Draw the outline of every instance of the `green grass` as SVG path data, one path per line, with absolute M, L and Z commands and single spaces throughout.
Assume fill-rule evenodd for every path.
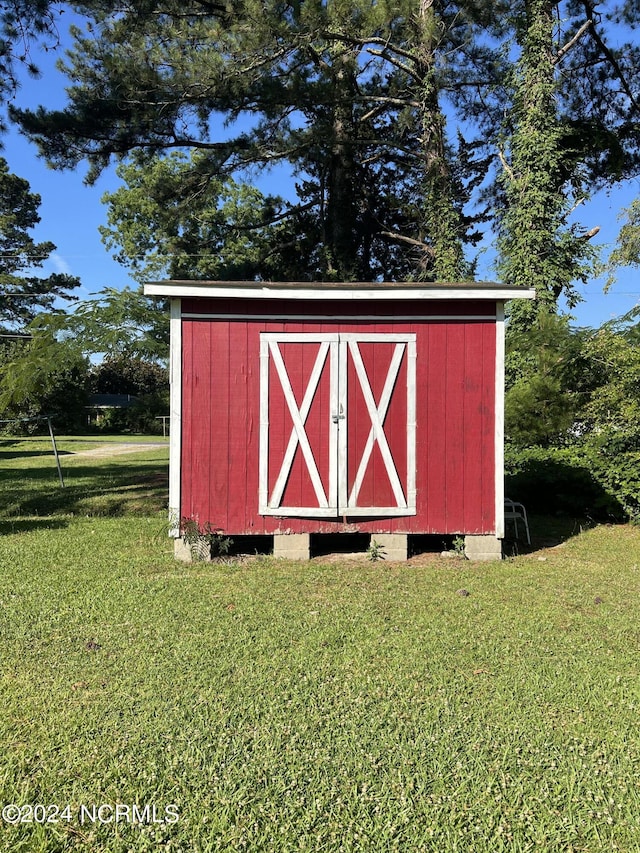
M 105 437 L 62 437 L 55 438 L 65 486 L 61 489 L 50 437 L 24 438 L 0 438 L 0 491 L 4 518 L 81 515 L 152 515 L 166 512 L 168 475 L 168 443 L 160 437 L 149 438 L 113 436 Z M 75 454 L 110 443 L 138 443 L 144 441 L 167 445 L 167 449 L 153 449 L 115 458 L 94 458 Z
M 90 471 L 82 471 L 68 505 L 43 502 L 50 514 L 7 519 L 0 547 L 0 803 L 70 804 L 72 819 L 46 824 L 0 825 L 0 851 L 363 851 L 640 851 L 640 632 L 637 609 L 640 591 L 640 528 L 597 527 L 570 538 L 564 545 L 485 565 L 427 557 L 404 564 L 362 561 L 291 563 L 269 559 L 185 566 L 174 562 L 154 500 L 145 497 L 140 515 L 106 516 Z M 155 804 L 159 818 L 174 803 L 180 816 L 176 823 L 79 822 L 78 807 L 104 804 Z M 167 464 L 165 456 L 119 457 L 95 467 L 94 477 L 116 489 Z M 6 462 L 1 495 L 21 493 L 19 480 L 38 468 L 35 456 Z

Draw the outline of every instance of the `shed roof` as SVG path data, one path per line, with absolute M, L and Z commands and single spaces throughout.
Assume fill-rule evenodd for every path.
M 192 281 L 169 280 L 146 283 L 144 289 L 146 295 L 154 296 L 187 297 L 248 298 L 312 300 L 324 300 L 330 293 L 330 298 L 336 300 L 466 300 L 507 300 L 516 298 L 535 299 L 535 290 L 492 282 L 431 283 L 417 282 L 282 282 L 260 281 Z

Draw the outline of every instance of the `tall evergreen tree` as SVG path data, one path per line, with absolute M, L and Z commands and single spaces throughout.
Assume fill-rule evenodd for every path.
M 489 157 L 501 150 L 504 167 L 494 206 L 504 278 L 536 287 L 544 310 L 553 310 L 560 295 L 576 299 L 574 284 L 589 270 L 591 229 L 572 225 L 571 210 L 592 187 L 633 173 L 638 153 L 635 66 L 609 44 L 617 13 L 627 27 L 639 18 L 633 3 L 619 3 L 605 16 L 605 4 L 590 0 L 517 0 L 509 5 L 478 0 L 402 0 L 394 4 L 364 0 L 301 3 L 276 0 L 249 0 L 228 4 L 196 0 L 135 3 L 130 0 L 90 0 L 73 6 L 87 15 L 87 32 L 78 31 L 67 69 L 72 82 L 66 110 L 11 111 L 54 166 L 71 168 L 86 158 L 92 180 L 112 157 L 126 158 L 135 152 L 137 165 L 173 150 L 198 151 L 197 176 L 246 178 L 247 171 L 285 162 L 297 182 L 296 196 L 274 206 L 271 225 L 289 223 L 292 236 L 306 230 L 308 250 L 298 274 L 311 278 L 419 277 L 448 281 L 470 275 L 463 245 L 477 237 L 469 212 Z M 478 136 L 454 146 L 444 116 Z
M 38 209 L 41 201 L 40 196 L 31 192 L 27 181 L 11 173 L 5 160 L 0 158 L 0 326 L 4 326 L 4 333 L 21 332 L 39 311 L 51 309 L 57 299 L 72 299 L 70 292 L 79 285 L 79 279 L 66 274 L 55 273 L 45 277 L 35 274 L 55 249 L 55 245 L 48 241 L 36 242 L 29 233 L 40 220 Z
M 538 303 L 513 306 L 511 318 L 530 325 L 538 312 L 557 311 L 558 300 L 563 295 L 571 307 L 579 298 L 574 284 L 592 275 L 595 252 L 588 240 L 598 232 L 598 227 L 584 228 L 571 221 L 571 213 L 595 188 L 633 174 L 639 149 L 637 134 L 629 133 L 628 122 L 637 125 L 639 115 L 627 78 L 628 67 L 607 44 L 599 29 L 600 19 L 594 2 L 560 4 L 546 0 L 524 0 L 516 25 L 516 45 L 519 52 L 512 76 L 513 104 L 508 118 L 505 149 L 502 154 L 504 198 L 497 212 L 501 275 L 510 283 L 536 287 Z M 564 27 L 560 26 L 561 12 L 568 16 Z M 629 96 L 620 95 L 620 87 L 629 89 Z M 597 85 L 599 102 L 594 94 Z
M 115 5 L 107 1 L 82 4 L 95 20 L 90 38 L 76 31 L 76 45 L 68 71 L 73 81 L 68 109 L 59 112 L 13 110 L 13 115 L 40 145 L 51 162 L 63 168 L 87 158 L 93 178 L 112 156 L 124 156 L 133 151 L 153 156 L 175 148 L 197 149 L 206 156 L 210 175 L 241 173 L 243 168 L 286 161 L 299 178 L 299 198 L 288 208 L 292 218 L 307 211 L 306 221 L 318 235 L 316 278 L 407 277 L 427 268 L 424 278 L 459 279 L 463 271 L 461 201 L 452 177 L 438 92 L 454 21 L 462 4 L 436 4 L 447 9 L 448 21 L 430 0 L 404 0 L 399 9 L 366 2 L 292 5 L 248 1 L 228 9 L 196 2 L 178 4 L 173 0 L 154 4 L 153 13 L 138 4 L 118 4 L 119 15 L 112 14 Z M 457 39 L 469 39 L 466 26 L 458 26 Z M 223 117 L 230 131 L 219 134 L 218 119 Z
M 540 310 L 540 301 L 545 310 L 553 309 L 562 292 L 572 297 L 572 283 L 580 269 L 579 264 L 582 255 L 580 238 L 565 224 L 570 204 L 563 193 L 563 157 L 560 143 L 562 132 L 556 105 L 556 85 L 553 58 L 555 54 L 555 3 L 548 0 L 525 0 L 523 20 L 516 34 L 521 56 L 514 67 L 513 129 L 508 142 L 509 152 L 503 156 L 506 205 L 500 220 L 499 248 L 501 252 L 501 271 L 505 281 L 515 285 L 535 287 L 538 297 L 538 306 L 513 309 L 519 313 Z

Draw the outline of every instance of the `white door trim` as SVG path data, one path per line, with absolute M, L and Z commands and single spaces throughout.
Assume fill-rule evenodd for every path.
M 169 497 L 168 501 L 169 523 L 169 536 L 176 538 L 180 537 L 181 508 L 181 450 L 182 438 L 181 434 L 182 414 L 182 332 L 181 299 L 173 298 L 170 305 L 170 429 L 169 456 Z
M 353 486 L 347 502 L 347 508 L 358 507 L 357 498 L 364 479 L 367 466 L 376 441 L 379 447 L 398 507 L 407 509 L 407 503 L 385 434 L 383 425 L 406 347 L 404 343 L 396 344 L 379 403 L 375 402 L 357 341 L 349 341 L 348 346 L 371 421 L 371 428 L 357 471 Z
M 291 469 L 297 445 L 299 444 L 304 457 L 320 508 L 328 508 L 329 504 L 305 429 L 305 425 L 329 350 L 330 342 L 322 341 L 299 410 L 298 408 L 283 359 L 277 341 L 269 341 L 269 350 L 279 378 L 293 423 L 293 427 L 277 480 L 269 500 L 269 507 L 279 506 Z
M 264 515 L 322 517 L 344 515 L 350 516 L 411 515 L 416 513 L 416 398 L 416 335 L 392 333 L 299 333 L 267 332 L 260 335 L 260 425 L 259 512 Z M 331 421 L 328 434 L 329 450 L 328 493 L 324 490 L 322 479 L 306 431 L 305 425 L 329 355 Z M 292 429 L 273 489 L 269 495 L 269 363 L 272 359 L 292 421 Z M 352 361 L 371 422 L 370 430 L 350 492 L 348 480 L 348 397 L 347 378 L 349 357 Z M 384 429 L 384 424 L 403 361 L 406 357 L 407 443 L 406 449 L 407 469 L 405 488 L 400 480 Z M 285 343 L 320 343 L 309 379 L 299 408 L 292 389 L 279 345 Z M 358 499 L 372 451 L 377 441 L 395 500 L 395 506 L 380 507 L 360 506 Z M 304 458 L 317 501 L 316 506 L 292 507 L 280 505 L 298 445 Z M 395 344 L 380 400 L 375 401 L 358 344 L 375 342 Z

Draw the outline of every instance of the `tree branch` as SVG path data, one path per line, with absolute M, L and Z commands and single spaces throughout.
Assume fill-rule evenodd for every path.
M 510 166 L 506 160 L 502 151 L 499 147 L 498 149 L 498 155 L 502 165 L 505 171 L 511 180 L 515 180 L 515 176 L 513 171 Z
M 636 112 L 640 112 L 640 104 L 636 98 L 617 60 L 611 51 L 604 42 L 594 24 L 591 28 L 591 34 L 606 59 L 613 69 L 624 91 Z M 594 10 L 594 4 L 589 0 L 583 0 L 583 5 L 589 16 L 593 16 Z
M 385 106 L 390 105 L 402 107 L 410 106 L 415 108 L 419 108 L 419 103 L 415 101 L 389 97 L 370 97 L 366 100 L 377 102 L 377 106 L 372 107 L 368 112 L 359 119 L 360 122 L 364 122 L 374 117 L 384 110 Z
M 559 49 L 556 55 L 553 59 L 553 65 L 556 65 L 571 49 L 582 37 L 589 27 L 593 26 L 593 20 L 588 19 L 579 29 L 575 34 L 563 47 Z
M 325 31 L 320 35 L 327 40 L 341 41 L 355 46 L 364 47 L 371 44 L 380 45 L 386 50 L 390 50 L 398 55 L 410 60 L 416 59 L 414 53 L 390 42 L 391 40 L 373 36 L 364 38 L 359 38 L 333 32 Z
M 396 68 L 402 71 L 415 80 L 419 80 L 419 76 L 413 68 L 391 55 L 386 50 L 379 50 L 368 47 L 367 52 L 374 56 L 383 58 Z
M 423 251 L 433 257 L 435 253 L 431 247 L 420 241 L 400 234 L 396 234 L 392 232 L 384 231 L 379 234 L 395 241 L 406 243 L 415 247 L 419 247 Z
M 595 226 L 583 235 L 581 235 L 583 240 L 589 240 L 598 234 L 601 229 L 600 226 Z

